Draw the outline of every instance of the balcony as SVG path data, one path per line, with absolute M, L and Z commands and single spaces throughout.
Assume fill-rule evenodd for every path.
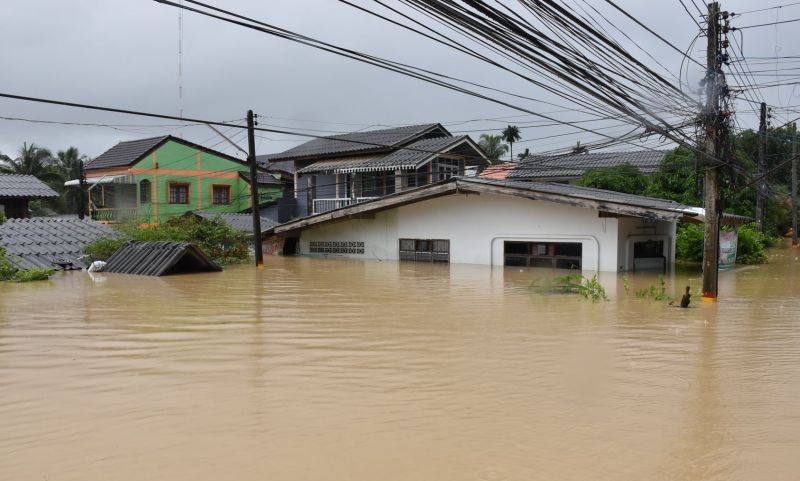
M 312 214 L 317 214 L 344 207 L 376 199 L 380 197 L 361 197 L 353 198 L 347 197 L 345 198 L 335 198 L 313 199 L 313 210 Z
M 91 218 L 99 222 L 106 223 L 118 223 L 137 218 L 137 207 L 127 207 L 125 208 L 97 208 L 91 212 Z

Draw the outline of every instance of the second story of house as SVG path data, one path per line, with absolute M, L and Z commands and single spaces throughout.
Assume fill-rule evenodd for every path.
M 317 138 L 283 152 L 262 157 L 265 168 L 283 166 L 282 171 L 293 171 L 295 195 L 300 216 L 323 212 L 457 176 L 478 172 L 491 163 L 476 143 L 468 136 L 454 136 L 440 124 L 423 124 L 360 132 Z
M 225 213 L 241 212 L 251 207 L 251 182 L 248 165 L 237 158 L 173 136 L 164 136 L 152 138 L 121 142 L 85 165 L 89 204 L 88 209 L 94 219 L 112 222 L 128 219 L 135 219 L 150 223 L 156 223 L 194 210 Z M 285 186 L 278 176 L 261 171 L 257 177 L 259 200 L 262 204 L 281 197 Z M 68 186 L 79 184 L 76 179 L 66 182 Z

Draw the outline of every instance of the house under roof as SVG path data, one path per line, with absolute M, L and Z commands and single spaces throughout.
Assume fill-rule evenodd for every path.
M 12 263 L 19 269 L 42 268 L 80 269 L 87 266 L 89 259 L 82 259 L 84 246 L 102 237 L 114 238 L 119 235 L 116 231 L 104 225 L 89 219 L 80 220 L 76 217 L 71 218 L 51 218 L 9 219 L 0 226 L 0 247 L 4 249 Z
M 222 271 L 222 269 L 197 247 L 188 243 L 165 241 L 130 241 L 122 245 L 108 260 L 102 271 L 112 273 L 157 276 L 185 273 Z
M 566 180 L 580 177 L 589 170 L 612 167 L 629 164 L 637 168 L 644 174 L 650 174 L 658 171 L 667 151 L 658 151 L 645 150 L 645 151 L 588 153 L 551 156 L 534 155 L 518 162 L 516 168 L 508 172 L 507 178 L 517 180 Z
M 381 152 L 387 152 L 423 137 L 438 137 L 451 136 L 447 130 L 439 124 L 423 124 L 360 132 L 342 134 L 321 138 L 317 138 L 280 153 L 271 155 L 269 161 L 273 162 L 287 160 L 315 160 L 352 155 L 364 155 Z
M 126 167 L 133 165 L 151 153 L 156 149 L 168 141 L 172 141 L 223 158 L 236 162 L 243 165 L 247 165 L 246 163 L 237 158 L 171 135 L 120 142 L 85 165 L 85 171 Z
M 0 174 L 0 199 L 7 198 L 35 198 L 56 197 L 59 195 L 55 191 L 42 181 L 33 175 L 15 174 Z

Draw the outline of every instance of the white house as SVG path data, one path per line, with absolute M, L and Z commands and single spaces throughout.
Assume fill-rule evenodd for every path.
M 674 265 L 676 223 L 684 218 L 696 217 L 697 213 L 676 202 L 569 185 L 457 177 L 365 202 L 310 216 L 277 226 L 273 232 L 286 239 L 286 244 L 294 248 L 296 254 L 323 257 L 345 257 L 359 259 L 399 260 L 562 268 L 579 268 L 585 271 L 611 271 L 668 270 Z

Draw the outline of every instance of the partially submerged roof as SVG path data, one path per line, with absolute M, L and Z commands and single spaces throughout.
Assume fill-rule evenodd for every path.
M 678 221 L 686 217 L 693 217 L 698 214 L 688 206 L 673 201 L 585 187 L 551 183 L 533 182 L 520 182 L 479 178 L 455 177 L 447 180 L 404 191 L 369 201 L 294 220 L 275 227 L 274 232 L 280 234 L 299 230 L 316 225 L 337 221 L 394 208 L 445 195 L 476 193 L 486 193 L 511 196 L 588 208 L 605 213 L 646 218 L 656 220 Z
M 58 195 L 55 191 L 42 181 L 33 175 L 15 174 L 0 174 L 0 198 L 32 198 L 57 197 Z
M 103 271 L 112 273 L 142 275 L 157 276 L 182 273 L 222 271 L 222 269 L 197 247 L 188 243 L 165 241 L 129 241 L 124 244 L 108 259 Z
M 41 267 L 48 268 L 79 269 L 87 266 L 89 259 L 82 259 L 84 246 L 102 237 L 118 237 L 119 233 L 108 227 L 89 219 L 80 220 L 76 217 L 70 218 L 49 218 L 9 219 L 0 226 L 0 245 L 6 252 L 10 260 L 19 269 L 27 269 Z
M 480 177 L 489 179 L 498 180 L 503 180 L 507 178 L 508 173 L 517 167 L 519 165 L 515 162 L 503 162 L 487 166 L 480 174 Z
M 280 153 L 270 155 L 270 161 L 287 160 L 319 159 L 387 151 L 409 143 L 426 136 L 450 137 L 449 132 L 438 123 L 406 126 L 393 128 L 343 134 L 314 139 L 305 143 Z
M 453 158 L 465 159 L 468 166 L 489 161 L 478 146 L 467 136 L 459 136 L 457 137 L 441 137 L 421 139 L 385 155 L 383 154 L 334 159 L 318 161 L 298 171 L 299 173 L 318 172 L 346 173 L 397 170 L 415 170 L 438 156 L 453 152 Z
M 132 165 L 144 158 L 166 142 L 171 141 L 229 160 L 245 165 L 246 163 L 236 158 L 226 154 L 174 136 L 169 135 L 157 137 L 120 142 L 90 162 L 85 165 L 85 170 L 127 167 Z
M 516 167 L 508 173 L 507 179 L 537 179 L 570 178 L 579 177 L 589 170 L 619 166 L 629 164 L 635 167 L 645 174 L 653 173 L 658 171 L 662 160 L 667 152 L 661 151 L 644 150 L 642 151 L 589 153 L 549 156 L 534 155 L 520 161 Z
M 246 213 L 223 213 L 204 211 L 194 211 L 193 214 L 206 219 L 213 219 L 218 218 L 235 230 L 247 233 L 251 235 L 253 231 L 252 220 L 252 214 Z M 260 217 L 262 234 L 278 225 L 278 222 L 262 215 Z

